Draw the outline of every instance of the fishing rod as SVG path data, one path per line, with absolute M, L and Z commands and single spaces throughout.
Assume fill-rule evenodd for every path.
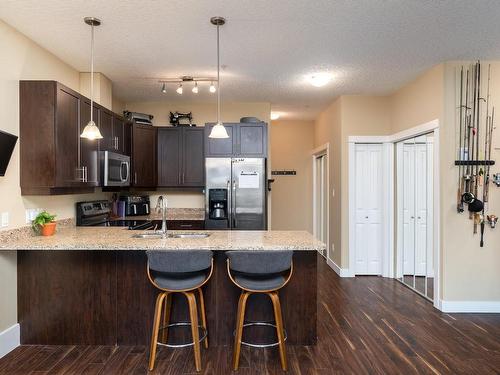
M 486 112 L 484 144 L 484 157 L 486 164 L 486 174 L 484 175 L 483 188 L 483 207 L 481 216 L 480 229 L 480 247 L 484 247 L 484 240 L 485 218 L 485 205 L 488 200 L 489 167 L 490 154 L 491 150 L 488 145 L 489 141 L 491 145 L 491 140 L 489 110 L 490 88 L 491 69 L 491 65 L 488 65 L 488 78 L 487 83 L 486 106 Z
M 467 112 L 470 112 L 473 108 L 472 104 L 469 106 L 469 100 L 472 99 L 472 95 L 469 99 L 469 92 L 472 94 L 472 89 L 473 81 L 472 77 L 473 71 L 473 67 L 471 64 L 467 70 L 466 79 L 466 104 L 467 108 L 465 121 L 466 122 L 465 126 L 466 131 L 464 135 L 465 139 L 467 139 L 463 142 L 467 144 L 467 157 L 465 158 L 467 162 L 464 170 L 465 176 L 464 174 L 465 191 L 462 196 L 462 201 L 468 204 L 472 202 L 474 198 L 471 192 L 472 168 L 470 164 L 471 158 L 471 150 L 472 114 Z
M 460 96 L 459 115 L 460 119 L 459 120 L 459 160 L 463 160 L 462 141 L 462 137 L 463 119 L 464 121 L 463 114 L 463 77 L 464 79 L 463 65 L 460 74 Z M 463 168 L 462 165 L 459 165 L 458 177 L 457 204 L 457 213 L 463 213 L 464 209 L 462 197 L 463 191 L 463 183 L 462 172 Z

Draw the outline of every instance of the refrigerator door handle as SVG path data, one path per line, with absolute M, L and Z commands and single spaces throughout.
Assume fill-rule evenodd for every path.
M 232 211 L 232 217 L 233 223 L 232 227 L 235 228 L 237 227 L 236 214 L 236 182 L 237 181 L 233 180 L 232 187 L 232 202 L 233 206 Z
M 232 214 L 233 216 L 232 209 L 232 198 L 231 181 L 227 179 L 228 202 L 228 228 L 231 229 L 232 227 Z

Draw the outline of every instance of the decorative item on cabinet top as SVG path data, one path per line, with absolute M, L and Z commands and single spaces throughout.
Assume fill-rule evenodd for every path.
M 473 233 L 476 235 L 480 226 L 480 247 L 484 247 L 484 233 L 486 221 L 490 224 L 491 229 L 495 227 L 495 222 L 492 226 L 489 218 L 496 215 L 489 214 L 489 201 L 490 167 L 496 163 L 491 158 L 494 124 L 495 108 L 490 106 L 490 90 L 491 68 L 489 64 L 486 77 L 481 77 L 481 62 L 476 63 L 460 68 L 457 80 L 459 89 L 457 107 L 458 147 L 457 154 L 458 160 L 454 161 L 458 168 L 457 213 L 464 213 L 464 204 L 468 204 L 469 218 L 473 223 Z M 483 87 L 486 82 L 486 91 Z
M 132 111 L 124 110 L 123 113 L 124 117 L 129 121 L 133 122 L 137 124 L 149 125 L 153 125 L 152 120 L 154 117 L 153 115 L 135 112 L 130 112 Z
M 170 124 L 173 126 L 197 126 L 194 124 L 192 124 L 192 118 L 193 120 L 192 112 L 184 113 L 179 112 L 175 111 L 177 112 L 170 112 L 169 118 L 170 120 Z M 187 120 L 188 121 L 187 125 L 186 123 L 182 124 L 181 121 L 183 120 Z

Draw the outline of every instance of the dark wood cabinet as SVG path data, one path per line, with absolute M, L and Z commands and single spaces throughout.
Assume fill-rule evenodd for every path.
M 202 220 L 167 220 L 167 229 L 170 230 L 205 230 L 205 222 Z M 161 228 L 161 220 L 153 220 L 154 224 L 159 228 Z
M 132 123 L 127 121 L 126 120 L 123 124 L 123 130 L 124 128 L 123 135 L 124 138 L 123 143 L 123 154 L 128 155 L 126 156 L 131 156 L 132 150 Z
M 157 131 L 155 127 L 148 125 L 133 124 L 132 129 L 132 185 L 138 187 L 156 187 L 157 176 L 156 163 L 156 139 Z
M 86 181 L 83 167 L 91 167 L 84 164 L 90 161 L 95 145 L 83 142 L 79 136 L 82 129 L 81 109 L 83 100 L 80 94 L 55 81 L 20 81 L 20 147 L 21 191 L 23 195 L 43 195 L 93 192 L 93 184 Z
M 99 170 L 98 141 L 86 139 L 79 137 L 80 147 L 80 152 L 81 172 L 88 185 L 93 186 L 99 186 Z M 80 135 L 84 128 L 90 120 L 90 101 L 82 100 L 80 103 L 80 127 L 79 133 Z M 97 124 L 99 124 L 100 109 L 94 103 L 93 110 L 93 121 Z
M 204 170 L 204 148 L 203 129 L 191 127 L 166 127 L 162 128 L 158 128 L 158 186 L 163 187 L 202 187 L 205 185 Z
M 20 147 L 21 191 L 23 195 L 40 195 L 90 193 L 94 191 L 94 187 L 99 185 L 99 150 L 108 150 L 116 152 L 130 153 L 130 147 L 126 143 L 127 131 L 130 140 L 130 130 L 122 118 L 94 102 L 93 115 L 94 121 L 99 127 L 104 139 L 100 141 L 84 139 L 79 136 L 90 119 L 90 100 L 77 92 L 55 81 L 20 81 Z
M 254 157 L 263 158 L 267 157 L 267 124 L 263 122 L 257 123 L 225 123 L 224 125 L 230 138 L 222 139 L 213 139 L 208 137 L 214 124 L 206 124 L 205 129 L 205 155 L 208 157 Z
M 230 157 L 236 154 L 235 146 L 238 144 L 235 141 L 236 129 L 238 124 L 233 124 L 225 123 L 224 125 L 228 133 L 229 137 L 224 139 L 209 138 L 209 134 L 214 126 L 214 124 L 205 124 L 205 155 L 208 157 Z

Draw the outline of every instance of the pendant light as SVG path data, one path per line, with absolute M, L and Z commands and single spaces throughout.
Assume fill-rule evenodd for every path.
M 85 17 L 84 20 L 85 23 L 91 26 L 91 60 L 90 89 L 91 93 L 90 94 L 90 120 L 85 127 L 79 137 L 84 138 L 91 140 L 102 139 L 103 137 L 101 134 L 99 129 L 93 120 L 93 101 L 94 71 L 94 27 L 98 26 L 102 23 L 99 19 L 92 17 Z
M 221 121 L 220 114 L 220 50 L 219 43 L 220 45 L 219 30 L 220 26 L 224 25 L 226 21 L 224 17 L 211 17 L 210 22 L 217 27 L 217 122 L 210 132 L 209 138 L 229 138 L 229 136 L 226 129 Z

